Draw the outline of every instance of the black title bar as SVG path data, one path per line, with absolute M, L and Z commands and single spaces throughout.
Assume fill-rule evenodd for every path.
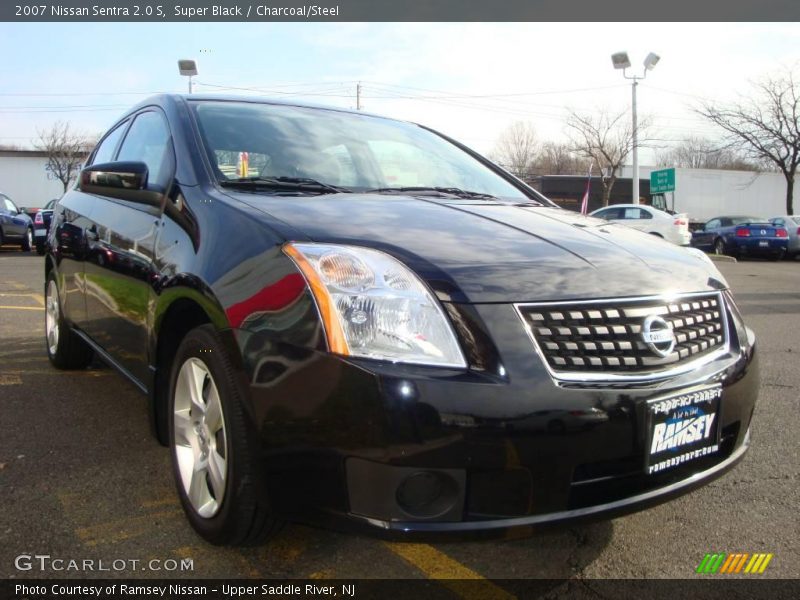
M 209 0 L 10 0 L 0 3 L 0 21 L 40 22 L 248 22 L 305 21 L 326 22 L 497 22 L 600 21 L 604 22 L 635 21 L 735 22 L 740 21 L 800 21 L 800 3 L 796 0 L 679 0 L 363 0 L 257 0 L 253 1 Z

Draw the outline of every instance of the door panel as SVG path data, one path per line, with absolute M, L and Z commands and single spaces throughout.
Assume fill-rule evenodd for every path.
M 88 233 L 88 258 L 86 262 L 86 304 L 88 317 L 86 329 L 90 336 L 127 370 L 143 383 L 147 381 L 149 309 L 151 285 L 154 280 L 152 269 L 153 252 L 160 222 L 159 216 L 156 211 L 141 210 L 138 206 L 122 201 L 105 198 L 95 211 Z
M 149 341 L 151 301 L 155 294 L 153 287 L 157 279 L 153 269 L 153 255 L 161 223 L 161 208 L 103 196 L 93 216 L 89 234 L 89 258 L 86 264 L 86 298 L 88 319 L 87 328 L 90 335 L 105 351 L 142 384 L 149 385 Z M 133 119 L 115 153 L 117 161 L 127 160 L 144 162 L 148 167 L 148 185 L 165 189 L 171 180 L 174 169 L 174 160 L 168 127 L 164 116 L 153 110 L 145 110 Z

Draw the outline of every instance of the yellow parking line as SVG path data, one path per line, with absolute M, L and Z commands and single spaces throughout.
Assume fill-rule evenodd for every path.
M 451 558 L 451 557 L 427 544 L 409 543 L 383 542 L 389 549 L 422 572 L 427 578 L 436 580 L 460 597 L 470 600 L 508 600 L 516 597 L 479 574 Z
M 0 309 L 17 310 L 25 310 L 42 311 L 45 309 L 42 307 L 26 307 L 18 306 L 0 305 Z
M 159 519 L 165 519 L 178 516 L 182 511 L 178 508 L 151 514 L 112 521 L 82 528 L 75 529 L 76 536 L 87 546 L 96 546 L 100 544 L 114 543 L 145 534 L 148 529 L 152 530 L 156 525 L 155 521 Z
M 171 554 L 181 559 L 190 558 L 194 561 L 195 568 L 200 567 L 202 568 L 203 564 L 219 564 L 223 561 L 231 560 L 234 564 L 230 565 L 231 568 L 238 568 L 239 572 L 235 577 L 244 577 L 254 579 L 262 579 L 265 575 L 240 550 L 232 549 L 223 551 L 205 546 L 197 545 L 181 546 L 171 551 Z

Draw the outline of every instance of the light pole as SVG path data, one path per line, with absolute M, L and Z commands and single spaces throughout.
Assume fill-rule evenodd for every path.
M 188 85 L 188 89 L 190 95 L 193 91 L 192 86 L 192 77 L 198 74 L 196 62 L 195 60 L 187 59 L 182 59 L 178 61 L 179 72 L 181 76 L 186 76 L 189 78 Z
M 647 72 L 653 69 L 661 58 L 656 54 L 652 52 L 648 54 L 643 64 L 644 70 L 641 76 L 636 75 L 628 76 L 626 70 L 631 67 L 631 62 L 626 51 L 616 53 L 611 56 L 612 62 L 615 69 L 622 69 L 624 78 L 633 80 L 632 87 L 632 160 L 633 164 L 632 185 L 632 203 L 639 205 L 639 176 L 638 153 L 638 127 L 636 93 L 639 78 L 645 80 Z

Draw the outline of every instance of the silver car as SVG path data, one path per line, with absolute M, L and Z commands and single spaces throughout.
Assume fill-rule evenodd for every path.
M 769 222 L 774 225 L 782 227 L 787 230 L 789 239 L 788 242 L 787 258 L 792 259 L 800 254 L 800 215 L 786 215 L 782 216 L 770 217 Z

